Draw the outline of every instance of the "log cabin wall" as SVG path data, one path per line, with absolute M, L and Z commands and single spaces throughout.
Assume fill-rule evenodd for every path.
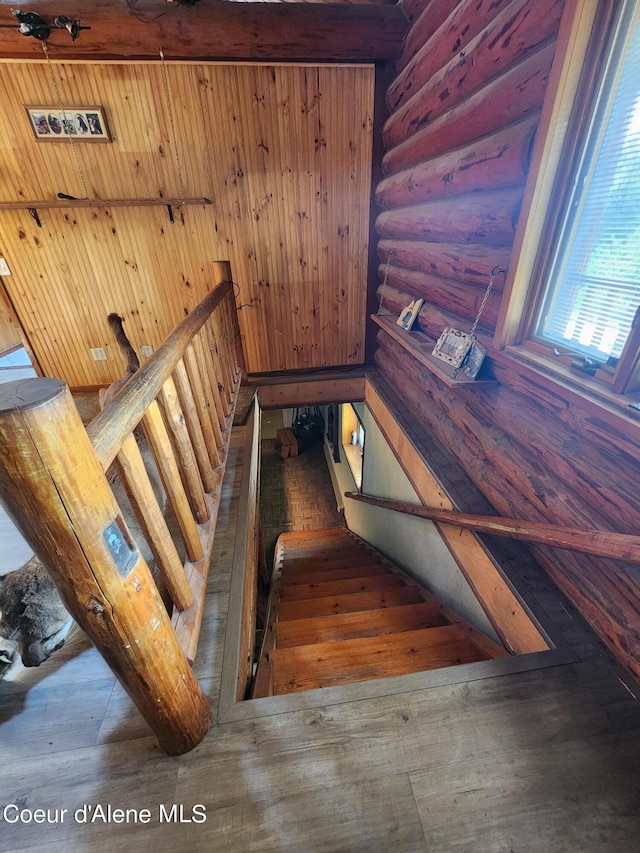
M 13 272 L 2 280 L 42 372 L 77 388 L 106 384 L 121 374 L 122 364 L 105 321 L 110 311 L 121 313 L 134 346 L 157 346 L 186 312 L 198 304 L 212 284 L 211 261 L 228 259 L 238 288 L 237 303 L 248 372 L 260 372 L 363 363 L 364 349 L 374 65 L 323 65 L 166 62 L 51 62 L 0 62 L 1 201 L 55 201 L 58 193 L 94 199 L 210 199 L 212 204 L 173 206 L 173 224 L 165 205 L 52 208 L 36 207 L 41 228 L 26 209 L 0 211 L 0 250 Z M 36 141 L 23 105 L 58 105 L 58 93 L 67 105 L 101 105 L 113 140 L 101 143 Z M 109 361 L 93 361 L 92 348 L 105 348 Z
M 559 0 L 406 0 L 403 6 L 412 24 L 396 74 L 386 94 L 390 114 L 384 129 L 384 177 L 376 190 L 379 270 L 378 296 L 382 311 L 396 313 L 417 296 L 426 300 L 419 316 L 420 329 L 436 340 L 445 326 L 468 330 L 476 315 L 493 266 L 508 267 L 530 158 L 563 7 Z M 497 357 L 489 364 L 499 385 L 451 390 L 382 329 L 377 332 L 376 365 L 401 394 L 411 415 L 433 432 L 457 457 L 500 515 L 591 529 L 597 528 L 637 534 L 640 518 L 639 430 L 632 426 L 623 434 L 585 404 L 568 405 L 550 386 L 510 368 Z M 538 546 L 531 550 L 561 589 L 571 598 L 615 654 L 636 676 L 640 675 L 640 575 L 639 566 Z M 478 326 L 481 340 L 490 345 L 500 307 L 502 278 L 498 280 Z

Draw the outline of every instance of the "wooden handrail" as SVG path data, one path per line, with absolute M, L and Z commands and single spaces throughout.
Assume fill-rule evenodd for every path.
M 59 380 L 33 379 L 1 385 L 0 408 L 0 494 L 22 534 L 50 574 L 66 607 L 103 655 L 169 754 L 183 754 L 202 740 L 210 725 L 211 707 L 191 669 L 203 615 L 206 587 L 235 406 L 243 371 L 229 263 L 214 262 L 215 288 L 174 330 L 144 366 L 135 373 L 106 408 L 85 429 L 67 386 Z M 140 528 L 157 563 L 157 573 L 175 606 L 171 622 L 142 550 L 136 545 L 123 509 L 105 474 L 114 463 Z M 184 565 L 169 530 L 133 430 L 141 422 L 188 557 Z
M 435 522 L 453 525 L 478 532 L 503 536 L 527 542 L 531 542 L 594 555 L 633 562 L 640 562 L 640 536 L 600 530 L 583 530 L 546 523 L 479 515 L 417 505 L 406 502 L 385 499 L 354 492 L 345 492 L 345 497 L 375 506 L 427 519 Z
M 126 437 L 135 429 L 149 406 L 158 395 L 163 385 L 171 375 L 194 337 L 218 305 L 231 292 L 232 284 L 228 281 L 223 281 L 205 297 L 200 304 L 183 319 L 144 366 L 139 369 L 110 404 L 94 418 L 87 428 L 87 432 L 103 470 L 107 469 L 113 461 Z

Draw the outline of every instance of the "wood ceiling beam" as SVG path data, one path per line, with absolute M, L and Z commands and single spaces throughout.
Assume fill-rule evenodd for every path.
M 35 12 L 51 24 L 58 15 L 77 20 L 91 29 L 81 30 L 75 42 L 65 29 L 52 29 L 46 43 L 52 59 L 77 60 L 158 60 L 161 47 L 167 59 L 209 60 L 316 61 L 366 62 L 399 58 L 408 23 L 398 5 L 372 5 L 296 3 L 241 3 L 205 1 L 192 6 L 158 0 L 52 0 L 27 0 L 20 10 Z M 43 57 L 42 42 L 34 37 L 20 34 L 10 8 L 16 6 L 16 0 L 0 0 L 0 59 L 30 60 Z

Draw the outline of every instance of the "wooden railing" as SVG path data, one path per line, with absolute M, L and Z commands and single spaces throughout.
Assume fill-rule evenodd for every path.
M 546 523 L 465 513 L 371 496 L 356 492 L 345 492 L 345 497 L 373 506 L 419 517 L 439 523 L 448 524 L 481 533 L 486 533 L 593 555 L 633 562 L 640 562 L 640 536 L 600 530 L 583 530 Z
M 134 375 L 115 398 L 85 429 L 67 386 L 56 379 L 34 379 L 3 386 L 0 395 L 0 490 L 5 506 L 30 546 L 48 569 L 67 609 L 101 652 L 169 754 L 180 754 L 194 747 L 206 734 L 210 721 L 210 706 L 190 668 L 196 649 L 235 404 L 243 369 L 234 299 L 227 263 L 214 264 L 217 286 L 173 331 L 154 355 Z M 163 584 L 173 603 L 173 615 L 168 614 L 147 564 L 137 548 L 106 476 L 113 463 L 128 494 L 137 520 L 152 551 Z M 178 542 L 170 533 L 133 432 L 141 424 L 179 530 Z

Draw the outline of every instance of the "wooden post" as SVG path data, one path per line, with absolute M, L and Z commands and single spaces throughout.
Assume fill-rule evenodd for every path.
M 243 377 L 246 376 L 246 368 L 242 343 L 242 339 L 239 325 L 234 295 L 229 301 L 230 305 L 230 314 L 237 365 Z M 214 261 L 213 266 L 216 283 L 227 281 L 233 282 L 230 263 L 227 261 Z
M 67 609 L 92 640 L 155 733 L 163 750 L 172 755 L 183 754 L 197 745 L 209 731 L 211 708 L 179 645 L 147 565 L 134 546 L 66 384 L 54 379 L 29 379 L 0 386 L 0 490 L 3 504 L 27 541 L 49 571 Z

